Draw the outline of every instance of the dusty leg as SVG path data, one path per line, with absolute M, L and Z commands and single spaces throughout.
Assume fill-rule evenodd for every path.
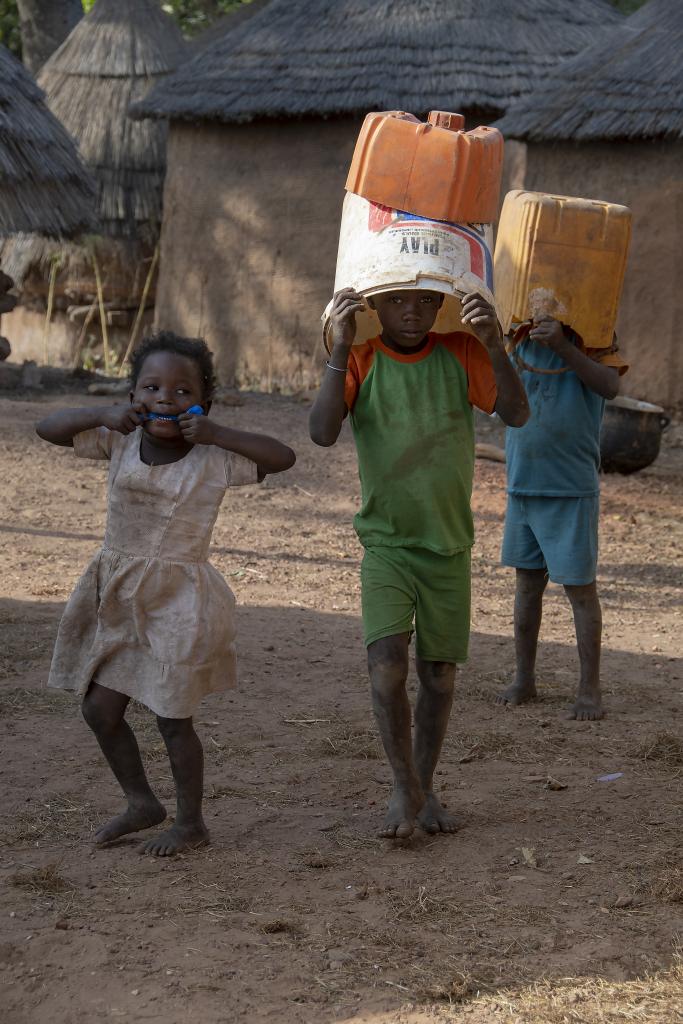
M 194 729 L 192 719 L 170 719 L 157 716 L 157 723 L 168 752 L 176 788 L 177 806 L 175 822 L 171 828 L 145 843 L 140 852 L 163 856 L 171 856 L 185 849 L 199 847 L 209 842 L 209 834 L 202 815 L 203 779 L 203 747 Z
M 414 832 L 416 816 L 424 799 L 413 764 L 411 744 L 411 713 L 406 688 L 409 634 L 404 633 L 374 641 L 368 648 L 368 666 L 371 685 L 373 708 L 383 745 L 394 774 L 394 786 L 381 836 L 387 838 L 406 838 Z
M 95 835 L 95 842 L 102 845 L 129 833 L 135 832 L 157 825 L 166 818 L 166 810 L 151 790 L 141 760 L 136 737 L 123 717 L 130 698 L 93 682 L 82 703 L 83 717 L 94 733 L 109 765 L 117 779 L 128 801 L 128 809 L 99 828 Z
M 496 697 L 496 703 L 516 705 L 537 697 L 535 671 L 537 646 L 542 616 L 542 599 L 548 580 L 547 571 L 543 569 L 532 570 L 516 569 L 516 588 L 514 610 L 514 626 L 516 661 L 516 673 L 514 681 Z
M 420 684 L 415 711 L 414 762 L 419 782 L 426 799 L 416 821 L 428 833 L 453 833 L 457 827 L 454 817 L 447 812 L 433 792 L 433 774 L 438 761 L 448 724 L 452 704 L 456 667 L 453 663 L 424 661 L 418 657 L 416 664 Z
M 600 683 L 600 666 L 602 619 L 601 607 L 597 593 L 596 582 L 582 586 L 564 586 L 572 607 L 575 625 L 580 664 L 580 681 L 576 700 L 568 717 L 579 720 L 595 720 L 603 717 Z

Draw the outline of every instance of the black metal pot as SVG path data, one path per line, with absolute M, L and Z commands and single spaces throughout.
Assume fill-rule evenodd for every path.
M 601 466 L 605 472 L 633 473 L 653 463 L 659 454 L 662 431 L 669 425 L 670 419 L 659 406 L 625 397 L 618 397 L 606 403 L 600 438 Z

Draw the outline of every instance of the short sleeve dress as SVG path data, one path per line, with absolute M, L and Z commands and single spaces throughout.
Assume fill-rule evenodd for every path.
M 257 466 L 249 460 L 211 445 L 195 445 L 182 460 L 166 465 L 149 466 L 140 459 L 141 428 L 126 436 L 101 426 L 73 438 L 77 457 L 110 460 L 107 523 L 103 547 L 90 563 L 67 603 L 59 629 L 47 686 L 85 693 L 92 681 L 142 702 L 160 717 L 191 718 L 204 695 L 236 686 L 234 595 L 219 572 L 208 561 L 208 549 L 220 505 L 228 486 L 257 482 Z

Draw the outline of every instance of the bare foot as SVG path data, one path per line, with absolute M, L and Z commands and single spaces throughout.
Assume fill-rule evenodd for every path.
M 397 838 L 402 839 L 408 837 L 414 832 L 417 814 L 424 801 L 422 793 L 418 790 L 410 791 L 395 787 L 390 800 L 383 828 L 379 831 L 379 836 L 383 838 Z
M 140 854 L 150 854 L 156 856 L 173 856 L 187 849 L 195 849 L 208 844 L 210 840 L 209 833 L 202 821 L 192 826 L 182 826 L 175 824 L 170 828 L 154 838 L 147 841 L 140 849 Z
M 96 845 L 103 845 L 128 834 L 137 832 L 157 825 L 164 821 L 167 816 L 166 808 L 157 800 L 136 805 L 132 805 L 123 813 L 113 818 L 98 829 L 95 834 L 94 839 Z
M 604 714 L 602 707 L 600 692 L 595 694 L 578 696 L 567 717 L 574 720 L 581 721 L 587 721 L 598 720 L 602 718 Z
M 417 823 L 427 834 L 436 834 L 440 833 L 451 834 L 457 830 L 456 818 L 447 812 L 433 792 L 426 795 L 425 802 L 417 817 Z
M 537 696 L 537 692 L 534 679 L 524 680 L 515 679 L 509 686 L 496 696 L 495 703 L 499 705 L 518 705 L 527 701 L 534 700 Z

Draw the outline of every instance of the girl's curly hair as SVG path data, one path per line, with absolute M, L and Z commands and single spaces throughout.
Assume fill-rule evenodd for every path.
M 131 385 L 135 387 L 145 361 L 151 354 L 158 352 L 171 352 L 190 359 L 197 364 L 203 384 L 203 397 L 206 401 L 212 398 L 217 386 L 212 353 L 203 339 L 182 337 L 170 331 L 160 331 L 142 339 L 131 358 Z

